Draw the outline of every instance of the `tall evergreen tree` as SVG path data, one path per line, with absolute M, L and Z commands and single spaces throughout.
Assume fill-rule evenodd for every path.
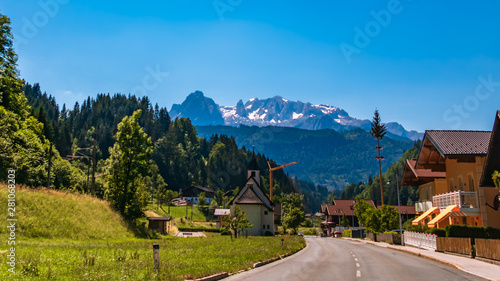
M 370 132 L 375 139 L 377 139 L 377 145 L 376 149 L 378 150 L 378 156 L 375 158 L 378 160 L 379 164 L 380 189 L 381 191 L 381 205 L 384 205 L 383 181 L 381 166 L 381 161 L 383 158 L 380 153 L 380 152 L 382 148 L 380 145 L 380 140 L 384 137 L 386 133 L 386 129 L 384 124 L 381 123 L 381 118 L 380 118 L 378 110 L 376 109 L 374 113 L 373 121 L 371 123 L 371 130 Z
M 13 45 L 13 36 L 11 32 L 10 19 L 6 16 L 0 13 L 0 105 L 6 109 L 13 112 L 21 117 L 22 121 L 29 116 L 29 108 L 27 104 L 27 100 L 22 91 L 23 83 L 19 77 L 19 73 L 17 67 L 17 55 L 14 50 Z

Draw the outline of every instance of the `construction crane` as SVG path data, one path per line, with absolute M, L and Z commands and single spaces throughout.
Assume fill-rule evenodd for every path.
M 268 167 L 269 165 L 270 179 L 270 201 L 273 202 L 273 171 L 279 170 L 292 165 L 298 164 L 298 162 L 292 162 L 287 164 L 283 164 L 283 165 L 277 167 L 271 168 L 269 161 L 267 161 Z

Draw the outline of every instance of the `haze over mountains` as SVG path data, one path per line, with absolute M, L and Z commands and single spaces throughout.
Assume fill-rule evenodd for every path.
M 193 124 L 198 126 L 215 125 L 237 126 L 241 124 L 243 125 L 264 127 L 265 126 L 273 126 L 290 127 L 311 130 L 332 129 L 336 131 L 349 131 L 358 128 L 368 131 L 370 130 L 370 120 L 351 117 L 345 110 L 334 106 L 321 104 L 315 105 L 307 102 L 297 101 L 291 101 L 279 96 L 266 99 L 250 99 L 245 103 L 241 100 L 234 106 L 221 106 L 215 103 L 214 99 L 207 97 L 200 91 L 196 91 L 190 94 L 182 104 L 174 104 L 170 111 L 171 118 L 184 117 L 189 118 Z M 414 140 L 421 139 L 424 134 L 414 131 L 408 131 L 401 124 L 394 122 L 390 122 L 385 125 L 389 133 L 388 137 L 401 140 Z

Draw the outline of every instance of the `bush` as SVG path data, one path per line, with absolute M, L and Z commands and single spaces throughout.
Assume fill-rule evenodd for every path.
M 317 229 L 311 228 L 303 231 L 304 235 L 313 235 L 313 236 L 317 235 L 316 230 Z
M 425 231 L 425 233 L 434 234 L 438 236 L 439 237 L 446 237 L 446 230 L 443 228 L 431 228 L 433 229 L 429 229 Z
M 227 230 L 223 230 L 222 232 L 221 230 L 221 236 L 225 236 L 232 235 L 231 231 Z
M 488 238 L 493 239 L 500 239 L 500 229 L 498 229 L 490 227 L 486 227 L 486 231 L 488 235 Z
M 411 225 L 411 224 L 405 227 L 407 228 L 404 228 L 408 231 L 420 233 L 424 233 L 429 229 L 426 224 L 421 223 L 417 225 Z
M 265 236 L 274 236 L 274 234 L 272 232 L 268 231 L 266 231 L 264 235 Z
M 352 230 L 350 229 L 345 229 L 344 231 L 343 229 L 342 236 L 343 237 L 348 237 L 352 238 Z
M 475 238 L 496 239 L 500 239 L 500 229 L 497 229 L 489 227 L 470 226 L 462 225 L 449 225 L 445 227 L 446 233 L 446 237 L 452 237 Z
M 311 219 L 308 218 L 301 224 L 305 227 L 312 227 L 313 225 L 313 223 Z

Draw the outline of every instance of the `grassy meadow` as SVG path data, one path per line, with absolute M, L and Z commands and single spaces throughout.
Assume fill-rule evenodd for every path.
M 161 205 L 161 208 L 157 208 L 157 204 L 150 204 L 147 208 L 162 216 L 168 217 L 170 216 L 174 218 L 184 218 L 186 217 L 186 206 L 171 206 L 170 209 L 170 214 L 168 214 L 168 206 L 166 205 Z M 191 219 L 191 210 L 193 211 L 193 221 L 200 222 L 205 222 L 205 217 L 203 213 L 199 211 L 199 209 L 195 206 L 191 209 L 191 205 L 187 209 L 188 210 L 187 215 L 188 219 Z
M 15 278 L 8 270 L 6 254 L 0 257 L 0 280 L 35 280 L 40 279 L 63 280 L 181 280 L 206 276 L 221 272 L 237 272 L 242 269 L 252 268 L 253 263 L 288 253 L 296 251 L 305 246 L 305 239 L 294 236 L 285 238 L 285 248 L 281 249 L 281 237 L 257 237 L 239 238 L 232 241 L 229 236 L 216 235 L 205 238 L 182 238 L 168 237 L 157 240 L 138 239 L 73 241 L 67 240 L 32 240 L 20 241 L 16 248 L 17 262 Z M 153 250 L 151 246 L 157 242 L 160 246 L 160 258 L 161 262 L 159 272 L 153 271 Z
M 9 246 L 4 242 L 0 248 L 0 280 L 181 280 L 206 276 L 221 272 L 235 272 L 252 267 L 253 263 L 297 251 L 305 246 L 305 239 L 294 236 L 285 237 L 284 249 L 281 248 L 281 237 L 252 237 L 235 239 L 215 233 L 209 233 L 207 238 L 178 238 L 164 235 L 159 239 L 149 239 L 137 238 L 117 213 L 112 210 L 107 202 L 87 196 L 44 190 L 34 190 L 18 188 L 16 194 L 17 205 L 16 210 L 17 223 L 16 236 L 16 274 L 8 272 L 7 257 Z M 160 268 L 158 272 L 153 271 L 153 251 L 152 246 L 155 242 L 160 245 Z M 7 206 L 7 189 L 0 184 L 0 204 Z M 6 227 L 0 227 L 0 239 L 7 241 Z M 0 208 L 0 216 L 7 218 L 7 208 Z

